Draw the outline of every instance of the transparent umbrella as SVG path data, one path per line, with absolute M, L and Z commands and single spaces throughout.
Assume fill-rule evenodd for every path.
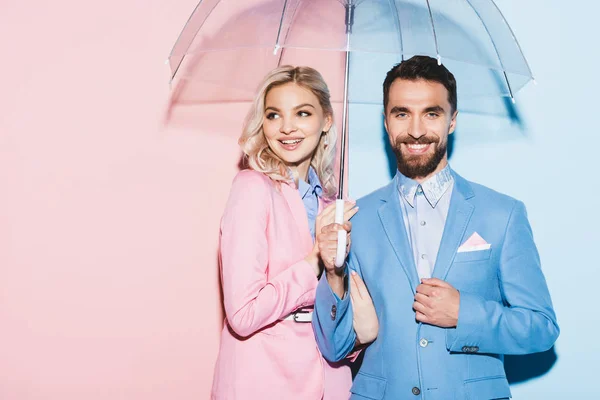
M 462 112 L 495 113 L 506 104 L 505 100 L 514 101 L 514 94 L 533 79 L 532 73 L 511 29 L 493 0 L 202 0 L 191 15 L 173 48 L 168 60 L 174 87 L 171 104 L 189 106 L 250 102 L 260 81 L 267 72 L 280 65 L 309 65 L 319 70 L 325 77 L 341 116 L 339 200 L 345 192 L 347 143 L 353 123 L 367 107 L 382 107 L 382 83 L 386 73 L 393 65 L 416 54 L 433 56 L 455 74 L 458 85 L 458 107 Z

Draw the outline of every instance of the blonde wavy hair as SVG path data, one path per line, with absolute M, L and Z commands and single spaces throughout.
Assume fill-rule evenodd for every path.
M 243 132 L 238 142 L 244 154 L 245 164 L 252 169 L 265 174 L 277 183 L 289 182 L 290 178 L 286 165 L 270 148 L 263 132 L 263 123 L 266 95 L 272 88 L 289 83 L 294 83 L 312 92 L 318 99 L 325 116 L 329 116 L 333 119 L 333 111 L 328 87 L 320 73 L 313 68 L 302 66 L 295 67 L 287 65 L 279 67 L 268 73 L 259 86 L 258 91 L 246 119 Z M 334 170 L 337 134 L 333 123 L 328 132 L 322 134 L 310 164 L 314 169 L 319 177 L 323 190 L 323 196 L 327 199 L 334 199 L 337 191 Z

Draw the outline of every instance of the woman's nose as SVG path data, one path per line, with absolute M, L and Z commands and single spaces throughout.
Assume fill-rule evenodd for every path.
M 280 132 L 285 134 L 289 134 L 295 131 L 296 129 L 295 125 L 292 119 L 288 118 L 281 118 Z

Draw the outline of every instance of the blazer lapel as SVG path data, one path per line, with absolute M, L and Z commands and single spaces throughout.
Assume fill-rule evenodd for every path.
M 462 241 L 469 221 L 475 207 L 468 201 L 474 194 L 468 182 L 453 171 L 452 171 L 455 181 L 447 218 L 444 229 L 432 277 L 445 280 L 454 259 L 456 253 Z
M 385 232 L 394 251 L 408 279 L 414 294 L 419 281 L 414 260 L 413 254 L 407 234 L 399 200 L 399 194 L 396 188 L 397 179 L 394 179 L 388 186 L 389 190 L 382 200 L 386 202 L 379 208 L 378 213 Z

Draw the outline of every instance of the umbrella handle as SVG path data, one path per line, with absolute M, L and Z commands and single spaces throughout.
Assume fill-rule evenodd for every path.
M 347 231 L 343 230 L 338 230 L 337 247 L 337 251 L 335 261 L 335 267 L 341 268 L 344 264 L 346 256 L 346 249 Z M 343 199 L 337 199 L 336 202 L 335 219 L 335 223 L 342 225 L 344 222 L 344 207 L 345 203 Z

